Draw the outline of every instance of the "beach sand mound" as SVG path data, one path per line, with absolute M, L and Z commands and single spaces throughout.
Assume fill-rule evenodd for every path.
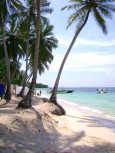
M 45 101 L 44 100 L 45 98 L 40 99 L 42 100 L 43 99 L 42 103 L 43 103 L 40 107 L 42 110 L 46 110 L 44 111 L 55 115 L 62 116 L 60 115 L 65 115 L 66 113 L 64 109 L 61 105 L 52 103 L 52 102 L 47 101 L 49 100 Z M 46 108 L 47 109 L 45 109 L 45 108 Z
M 34 97 L 33 107 L 31 109 L 23 110 L 18 110 L 14 108 L 16 108 L 18 103 L 21 98 L 13 96 L 11 102 L 6 104 L 4 100 L 0 101 L 0 153 L 115 153 L 115 145 L 97 137 L 91 136 L 86 134 L 86 131 L 81 129 L 75 130 L 75 128 L 73 128 L 73 123 L 76 128 L 79 123 L 78 122 L 74 122 L 67 116 L 56 116 L 51 114 L 52 109 L 53 105 L 49 103 L 44 103 L 41 98 Z

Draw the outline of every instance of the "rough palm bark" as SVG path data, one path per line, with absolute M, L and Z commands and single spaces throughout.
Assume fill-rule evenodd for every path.
M 33 76 L 31 84 L 29 90 L 27 94 L 19 103 L 17 108 L 24 108 L 26 109 L 31 108 L 32 104 L 34 91 L 37 77 L 37 72 L 38 60 L 39 50 L 40 34 L 40 2 L 42 1 L 38 0 L 36 1 L 37 9 L 37 19 L 36 23 L 37 21 L 36 30 L 36 44 L 35 48 L 34 61 L 33 72 Z

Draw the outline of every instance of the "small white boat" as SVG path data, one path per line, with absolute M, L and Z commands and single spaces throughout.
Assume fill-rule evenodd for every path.
M 97 93 L 107 93 L 107 89 L 105 88 L 99 88 L 98 90 L 97 88 Z

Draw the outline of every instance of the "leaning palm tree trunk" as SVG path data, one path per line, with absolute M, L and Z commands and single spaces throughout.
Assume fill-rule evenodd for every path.
M 40 0 L 38 0 L 36 1 L 37 5 L 37 19 L 36 34 L 36 44 L 35 48 L 34 61 L 33 72 L 33 76 L 31 84 L 28 92 L 26 96 L 19 102 L 18 107 L 19 108 L 23 108 L 28 109 L 26 108 L 31 108 L 31 106 L 32 104 L 34 91 L 37 77 L 37 73 L 38 59 L 39 48 L 40 38 Z
M 57 91 L 60 78 L 64 65 L 69 54 L 76 40 L 76 39 L 83 28 L 87 22 L 89 15 L 90 11 L 90 9 L 87 13 L 86 17 L 84 21 L 84 22 L 76 32 L 74 38 L 73 36 L 72 42 L 71 42 L 69 47 L 65 55 L 61 65 L 56 79 L 52 92 L 50 99 L 50 102 L 52 102 L 56 104 L 57 102 Z
M 7 75 L 7 87 L 6 91 L 5 96 L 4 98 L 8 101 L 12 100 L 11 99 L 11 86 L 10 73 L 10 63 L 9 62 L 7 48 L 6 43 L 4 30 L 4 26 L 1 18 L 0 20 L 1 29 L 2 33 L 3 43 L 5 58 L 6 69 Z

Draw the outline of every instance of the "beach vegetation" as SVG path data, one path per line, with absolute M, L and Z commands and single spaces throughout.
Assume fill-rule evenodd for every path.
M 37 72 L 38 58 L 39 52 L 38 54 L 39 49 L 40 37 L 40 0 L 38 0 L 33 4 L 37 6 L 36 15 L 37 16 L 36 19 L 36 39 L 35 46 L 34 59 L 33 70 L 34 68 L 33 75 L 32 82 L 31 82 L 29 90 L 26 96 L 18 103 L 18 107 L 16 108 L 24 108 L 28 109 L 26 108 L 31 108 L 33 96 L 34 95 L 34 91 L 37 77 Z
M 24 97 L 25 88 L 26 86 L 27 76 L 27 72 L 29 68 L 28 69 L 29 65 L 29 59 L 28 61 L 29 56 L 30 44 L 31 46 L 30 42 L 31 36 L 33 32 L 33 28 L 35 28 L 36 20 L 36 14 L 35 12 L 36 8 L 36 4 L 34 0 L 34 2 L 30 0 L 26 0 L 28 1 L 25 1 L 24 10 L 23 8 L 22 12 L 20 12 L 19 16 L 21 16 L 19 22 L 19 32 L 23 34 L 24 37 L 26 42 L 24 43 L 26 43 L 25 46 L 26 46 L 25 49 L 25 54 L 26 58 L 25 56 L 26 65 L 25 72 L 23 80 L 23 85 L 21 86 L 23 86 L 19 94 L 17 95 L 23 97 Z
M 41 28 L 40 45 L 39 52 L 38 67 L 38 71 L 39 75 L 40 75 L 45 72 L 46 69 L 49 69 L 49 66 L 53 60 L 52 49 L 57 47 L 58 43 L 57 39 L 54 36 L 53 32 L 52 32 L 54 27 L 46 20 L 42 20 L 41 24 Z M 30 42 L 30 47 L 31 45 L 29 53 L 29 62 L 28 64 L 30 75 L 32 78 L 33 70 L 34 57 L 35 41 L 36 37 L 35 36 L 35 32 L 33 32 L 32 35 Z M 24 90 L 26 83 L 26 79 L 23 84 L 23 87 L 20 93 L 19 92 L 19 96 L 24 97 Z M 25 79 L 27 78 L 26 76 Z
M 36 1 L 31 0 L 27 0 L 22 4 L 23 1 L 16 1 L 14 0 L 12 4 L 10 0 L 8 1 L 4 1 L 4 3 L 1 3 L 0 7 L 3 7 L 5 5 L 8 16 L 3 15 L 3 10 L 0 10 L 0 17 L 1 21 L 0 28 L 0 53 L 2 61 L 4 61 L 6 61 L 1 64 L 2 68 L 2 72 L 0 72 L 6 75 L 1 75 L 1 77 L 6 85 L 7 89 L 6 90 L 5 100 L 10 101 L 11 97 L 11 83 L 23 86 L 21 91 L 18 96 L 24 97 L 24 93 L 25 87 L 31 78 L 32 78 L 32 82 L 30 84 L 29 96 L 30 100 L 29 101 L 33 100 L 32 99 L 33 93 L 36 83 L 37 72 L 38 72 L 40 76 L 45 70 L 45 69 L 49 69 L 49 65 L 53 60 L 52 50 L 57 47 L 58 43 L 58 41 L 54 36 L 53 32 L 52 32 L 54 27 L 50 24 L 49 19 L 44 16 L 44 14 L 51 13 L 52 13 L 53 9 L 49 7 L 50 3 L 46 0 L 42 0 L 40 6 L 40 21 L 38 21 L 37 10 L 37 5 Z M 25 59 L 26 63 L 26 66 L 25 71 L 20 70 L 21 65 L 20 60 L 23 60 L 21 59 Z M 4 48 L 6 49 L 5 51 L 6 57 L 5 57 L 4 52 Z M 7 67 L 6 71 L 5 69 L 5 64 Z M 23 106 L 24 105 L 20 105 L 20 107 Z M 11 11 L 10 9 L 11 6 Z M 39 28 L 36 27 L 38 26 Z M 36 69 L 37 66 L 37 71 Z M 7 74 L 6 72 L 7 69 Z M 27 99 L 29 98 L 24 98 Z M 27 105 L 30 106 L 32 105 Z
M 24 19 L 22 19 L 20 26 L 21 31 L 22 29 L 22 33 L 26 33 L 25 36 L 27 37 L 26 42 L 27 40 L 26 47 L 26 66 L 25 73 L 23 81 L 22 89 L 18 95 L 19 96 L 24 97 L 25 87 L 28 81 L 32 78 L 33 72 L 34 54 L 35 47 L 36 33 L 35 25 L 36 23 L 36 8 L 35 1 L 33 4 L 33 1 L 25 1 L 27 2 L 25 6 L 27 7 L 24 10 L 24 15 L 25 13 Z M 40 15 L 41 21 L 41 32 L 40 41 L 38 67 L 38 71 L 40 75 L 46 70 L 44 69 L 48 69 L 49 67 L 48 62 L 50 65 L 53 59 L 52 50 L 52 49 L 57 47 L 57 39 L 53 36 L 52 29 L 53 31 L 53 26 L 49 24 L 49 19 L 44 16 L 43 15 L 47 13 L 52 13 L 53 10 L 49 6 L 50 3 L 43 3 L 46 1 L 41 2 L 41 6 L 40 10 L 41 16 Z M 25 23 L 27 24 L 25 27 Z M 29 74 L 28 76 L 28 72 L 29 70 Z
M 0 80 L 4 81 L 4 79 L 6 76 L 5 61 L 2 59 L 0 59 Z
M 40 17 L 41 11 L 41 4 L 42 4 L 40 0 L 37 1 L 36 0 L 34 4 L 37 6 L 36 13 L 36 34 L 35 45 L 34 56 L 33 67 L 32 80 L 30 84 L 29 90 L 27 94 L 19 103 L 17 108 L 27 108 L 25 109 L 31 108 L 33 96 L 34 95 L 34 91 L 36 83 L 37 75 L 38 64 L 39 54 L 40 44 L 41 28 L 41 15 Z
M 22 5 L 20 1 L 18 0 L 3 0 L 5 1 L 1 1 L 0 4 L 0 29 L 2 36 L 3 46 L 4 50 L 5 62 L 6 67 L 7 79 L 7 87 L 5 95 L 5 99 L 8 101 L 12 100 L 11 99 L 11 80 L 10 76 L 11 78 L 10 73 L 10 65 L 8 53 L 6 41 L 6 32 L 5 34 L 6 25 L 11 15 L 12 14 L 16 12 L 17 10 L 18 12 L 19 7 L 21 10 L 22 6 Z
M 10 71 L 11 79 L 11 83 L 12 83 L 14 78 L 15 78 L 16 73 L 19 74 L 20 74 L 20 70 L 21 66 L 20 59 L 23 59 L 25 56 L 25 54 L 23 50 L 24 50 L 25 42 L 22 35 L 20 35 L 20 34 L 17 29 L 18 29 L 17 24 L 16 26 L 15 22 L 13 18 L 12 20 L 8 21 L 8 26 L 5 32 L 6 34 L 6 41 L 8 53 L 10 65 Z M 1 51 L 3 52 L 2 49 Z
M 51 96 L 50 97 L 50 102 L 57 104 L 57 94 L 58 86 L 61 74 L 67 58 L 77 38 L 82 30 L 86 24 L 91 14 L 95 17 L 94 18 L 104 34 L 106 35 L 107 33 L 107 27 L 105 18 L 110 19 L 112 18 L 112 12 L 115 12 L 115 7 L 114 3 L 115 1 L 113 0 L 78 0 L 70 0 L 70 5 L 64 7 L 60 10 L 66 10 L 64 9 L 70 10 L 74 11 L 73 12 L 68 19 L 68 21 L 67 28 L 71 26 L 74 22 L 76 25 L 76 27 L 75 34 L 70 44 L 64 57 L 58 72 L 52 92 Z M 62 111 L 63 113 L 63 110 Z
M 5 38 L 8 54 L 9 61 L 10 67 L 10 82 L 13 84 L 21 85 L 21 83 L 20 83 L 22 79 L 21 80 L 22 73 L 20 69 L 21 67 L 20 59 L 25 57 L 25 54 L 23 50 L 24 50 L 25 43 L 23 37 L 23 36 L 18 33 L 18 27 L 16 23 L 15 24 L 15 20 L 11 15 L 5 26 L 6 26 L 5 31 Z M 2 38 L 1 36 L 0 43 L 0 55 L 2 62 L 2 63 L 4 66 L 4 71 L 2 72 L 6 71 L 5 60 L 4 55 L 4 51 Z M 5 73 L 4 77 L 2 77 L 3 82 L 7 85 L 7 73 Z M 0 36 L 2 35 L 0 31 Z
M 36 83 L 35 88 L 48 88 L 48 85 L 40 83 Z M 30 87 L 30 82 L 28 82 L 26 86 L 29 87 Z
M 25 98 L 23 94 L 21 96 L 23 96 L 24 98 L 19 102 L 18 107 L 19 108 L 31 108 L 31 105 L 33 97 L 35 87 L 36 83 L 37 74 L 37 70 L 39 70 L 39 74 L 43 73 L 46 67 L 47 69 L 49 68 L 48 63 L 51 63 L 53 59 L 52 53 L 52 49 L 57 47 L 58 40 L 57 42 L 57 40 L 54 36 L 52 32 L 53 28 L 53 26 L 49 24 L 48 20 L 47 18 L 42 16 L 42 13 L 51 13 L 52 11 L 52 10 L 48 8 L 50 3 L 46 1 L 41 1 L 40 10 L 40 12 L 39 13 L 38 6 L 35 2 L 35 6 L 37 7 L 37 12 L 35 7 L 35 14 L 37 17 L 35 21 L 35 23 L 38 25 L 30 29 L 34 32 L 31 35 L 30 40 L 30 44 L 28 45 L 32 46 L 29 48 L 29 52 L 28 54 L 30 59 L 29 65 L 31 72 L 30 76 L 31 75 L 33 77 L 31 82 L 30 85 L 29 90 Z M 38 2 L 36 3 L 38 4 Z M 20 96 L 20 94 L 18 95 Z

